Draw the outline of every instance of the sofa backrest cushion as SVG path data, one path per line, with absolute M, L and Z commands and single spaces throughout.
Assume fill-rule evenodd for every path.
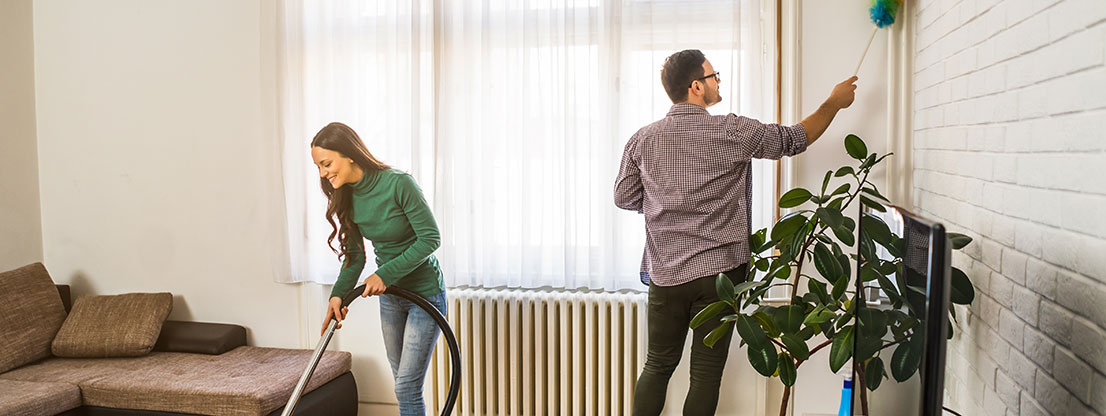
M 156 343 L 162 327 L 172 308 L 172 295 L 168 293 L 132 293 L 112 296 L 83 296 L 76 299 L 70 312 L 53 341 L 52 350 L 55 356 L 74 358 L 122 357 L 142 356 L 149 353 Z
M 51 343 L 66 317 L 65 311 L 59 293 L 45 267 L 39 262 L 16 269 L 0 273 L 0 373 L 50 356 Z

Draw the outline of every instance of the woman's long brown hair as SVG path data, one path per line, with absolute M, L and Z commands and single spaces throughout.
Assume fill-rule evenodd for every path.
M 362 238 L 352 218 L 352 186 L 343 186 L 335 189 L 325 177 L 319 177 L 322 190 L 329 200 L 326 217 L 333 229 L 327 240 L 330 247 L 344 263 L 348 261 L 349 248 L 355 239 Z M 391 168 L 372 155 L 356 132 L 348 125 L 338 122 L 332 122 L 321 129 L 312 140 L 311 147 L 319 147 L 337 152 L 351 159 L 367 174 Z M 336 237 L 339 241 L 340 250 L 334 248 L 333 241 Z

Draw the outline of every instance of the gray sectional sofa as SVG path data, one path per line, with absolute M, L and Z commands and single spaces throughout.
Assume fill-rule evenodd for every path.
M 117 328 L 128 323 L 112 324 L 107 331 L 87 322 L 114 318 L 90 301 L 71 305 L 67 286 L 55 286 L 42 264 L 37 263 L 0 274 L 0 415 L 276 415 L 280 413 L 313 351 L 245 346 L 245 328 L 237 325 L 168 321 L 159 322 L 155 335 L 156 345 L 151 340 L 144 351 L 122 350 L 125 356 L 67 358 L 55 356 L 54 352 L 69 351 L 57 337 L 66 337 L 69 344 L 84 347 L 80 337 L 126 343 L 142 337 L 143 331 Z M 357 411 L 356 383 L 350 371 L 352 357 L 346 352 L 325 352 L 296 410 L 296 414 L 355 415 Z M 104 332 L 117 332 L 114 337 L 81 333 L 83 327 Z M 90 354 L 113 355 L 100 350 Z

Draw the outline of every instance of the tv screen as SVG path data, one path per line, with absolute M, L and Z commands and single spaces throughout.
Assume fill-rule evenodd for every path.
M 870 199 L 861 205 L 858 233 L 856 325 L 853 358 L 854 396 L 853 413 L 857 415 L 940 415 L 942 407 L 946 340 L 949 333 L 948 315 L 951 248 L 943 226 L 883 201 Z

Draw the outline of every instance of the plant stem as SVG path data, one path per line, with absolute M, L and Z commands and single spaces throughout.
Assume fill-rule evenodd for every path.
M 785 387 L 781 405 L 779 416 L 787 416 L 787 410 L 791 391 L 791 387 L 785 385 Z
M 797 288 L 799 280 L 802 275 L 802 268 L 806 255 L 806 251 L 816 238 L 819 235 L 824 232 L 827 227 L 826 223 L 822 223 L 820 228 L 811 234 L 804 243 L 802 249 L 799 253 L 795 279 L 793 288 Z M 871 170 L 865 170 L 863 178 L 860 178 L 856 192 L 851 194 L 848 200 L 842 206 L 842 210 L 848 207 L 862 192 L 863 184 L 867 182 L 867 177 Z M 789 306 L 794 304 L 794 292 L 789 302 Z M 817 220 L 817 212 L 811 219 Z
M 794 306 L 795 294 L 798 290 L 799 282 L 803 276 L 802 269 L 810 247 L 820 234 L 825 232 L 828 225 L 823 222 L 819 228 L 818 216 L 816 211 L 809 211 L 814 213 L 810 220 L 814 222 L 816 230 L 809 235 L 802 245 L 801 250 L 797 253 L 795 280 L 771 285 L 791 286 L 793 292 L 788 304 Z M 860 195 L 872 167 L 863 170 L 863 177 L 854 174 L 853 177 L 858 180 L 856 192 L 851 194 L 841 208 L 842 212 Z M 862 410 L 864 414 L 868 414 L 867 400 L 863 375 L 862 364 L 854 363 L 857 367 L 861 368 L 859 379 L 861 392 Z M 787 416 L 788 406 L 791 394 L 791 387 L 785 385 L 779 416 Z M 833 340 L 830 338 L 810 350 L 809 355 L 812 356 L 825 347 L 832 345 Z M 768 338 L 783 350 L 788 352 L 788 359 L 793 359 L 785 345 L 773 338 Z M 904 338 L 887 344 L 876 350 L 881 350 L 904 341 L 909 337 Z M 795 360 L 795 368 L 797 369 L 806 361 L 802 360 Z M 767 258 L 777 258 L 781 256 L 777 255 Z M 806 278 L 812 279 L 811 275 Z M 758 259 L 754 255 L 754 260 Z
M 802 269 L 804 261 L 806 257 L 806 250 L 815 238 L 812 234 L 804 244 L 801 251 L 798 255 L 799 256 L 796 271 L 796 275 L 793 284 L 794 291 L 797 292 L 798 285 L 799 281 L 802 276 Z M 792 293 L 792 297 L 789 301 L 789 305 L 794 305 L 795 293 Z M 815 215 L 812 219 L 817 217 Z
M 880 351 L 887 348 L 903 342 L 909 338 L 911 337 L 907 336 L 903 338 L 889 343 L 882 346 L 875 351 Z
M 865 170 L 864 177 L 858 182 L 858 186 L 856 194 L 851 195 L 849 199 L 846 203 L 842 205 L 842 211 L 849 206 L 853 200 L 861 194 L 863 186 L 863 184 L 867 183 L 866 179 L 870 172 L 870 168 L 869 170 Z M 874 184 L 872 188 L 875 188 Z
M 807 255 L 807 251 L 811 245 L 827 228 L 826 224 L 822 223 L 820 228 L 817 227 L 817 212 L 811 218 L 818 229 L 809 236 L 804 242 L 801 249 L 797 254 L 796 271 L 793 282 L 782 283 L 779 285 L 791 286 L 793 292 L 788 304 L 794 305 L 795 294 L 798 290 L 799 281 L 803 277 L 802 270 Z M 863 178 L 859 178 L 858 186 L 856 192 L 850 195 L 849 199 L 842 205 L 842 211 L 846 208 L 859 196 L 862 191 L 863 185 L 866 181 L 870 170 L 865 170 Z M 784 393 L 782 398 L 779 416 L 787 416 L 787 412 L 791 391 L 791 387 L 785 385 Z M 832 339 L 828 339 L 812 349 L 809 354 L 812 356 L 820 350 L 832 344 Z M 788 351 L 782 343 L 773 338 L 768 338 L 775 344 L 779 346 L 782 350 Z M 797 370 L 805 361 L 801 360 L 796 360 L 795 366 Z M 867 402 L 863 403 L 865 415 L 867 413 Z M 894 344 L 890 344 L 880 349 L 882 349 Z M 811 276 L 805 276 L 810 280 Z
M 863 363 L 856 363 L 857 382 L 858 381 L 857 387 L 859 387 L 861 406 L 861 411 L 863 415 L 869 415 L 868 408 L 867 393 L 866 384 L 867 386 L 867 381 L 865 377 L 865 367 Z
M 778 341 L 774 338 L 769 338 L 769 340 L 778 346 L 783 350 L 788 351 L 789 355 L 790 353 L 790 351 L 786 349 L 785 345 L 784 345 L 779 341 Z
M 832 344 L 832 339 L 828 339 L 821 344 L 817 346 L 809 352 L 812 357 L 816 352 L 825 347 Z

